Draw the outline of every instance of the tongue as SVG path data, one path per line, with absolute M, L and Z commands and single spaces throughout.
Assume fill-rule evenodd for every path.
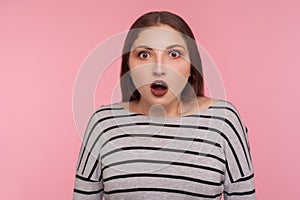
M 159 97 L 164 96 L 168 91 L 169 90 L 165 87 L 161 86 L 155 86 L 157 87 L 152 87 L 151 90 L 152 94 Z

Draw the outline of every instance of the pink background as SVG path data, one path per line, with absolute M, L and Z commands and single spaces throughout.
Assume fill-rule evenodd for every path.
M 247 1 L 233 0 L 139 1 L 135 0 L 119 1 L 115 0 L 105 1 L 86 1 L 30 0 L 26 1 L 0 0 L 0 67 L 1 115 L 0 166 L 1 188 L 0 199 L 22 199 L 27 200 L 40 199 L 47 200 L 72 198 L 72 194 L 76 162 L 81 142 L 74 123 L 72 109 L 72 94 L 74 81 L 81 64 L 94 47 L 112 35 L 125 31 L 136 18 L 147 11 L 154 10 L 168 10 L 177 13 L 185 19 L 192 28 L 198 40 L 210 54 L 220 70 L 225 86 L 227 99 L 236 105 L 249 130 L 251 148 L 255 173 L 256 190 L 258 199 L 297 199 L 299 186 L 300 155 L 298 155 L 300 143 L 298 125 L 300 117 L 298 105 L 300 95 L 297 87 L 300 62 L 299 58 L 300 46 L 299 11 L 300 3 L 296 0 L 279 1 L 269 0 L 255 0 Z M 95 97 L 95 107 L 108 101 L 111 93 L 97 90 Z

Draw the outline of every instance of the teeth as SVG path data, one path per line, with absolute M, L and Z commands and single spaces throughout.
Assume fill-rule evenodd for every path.
M 154 84 L 156 85 L 154 86 L 159 86 L 167 88 L 165 87 L 167 87 L 164 83 L 158 82 Z
M 168 87 L 166 83 L 162 81 L 156 81 L 151 84 L 151 88 L 155 88 L 160 87 L 167 89 Z

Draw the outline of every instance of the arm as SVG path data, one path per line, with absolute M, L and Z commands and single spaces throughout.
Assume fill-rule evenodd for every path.
M 250 152 L 250 148 L 248 140 L 248 131 L 246 126 L 245 126 L 240 118 L 239 114 L 235 107 L 231 105 L 231 109 L 229 109 L 226 115 L 226 123 L 223 128 L 224 133 L 226 133 L 227 139 L 224 143 L 224 152 L 226 159 L 226 167 L 224 185 L 224 200 L 255 200 L 256 198 L 254 180 L 254 174 Z
M 75 183 L 74 187 L 73 200 L 101 200 L 103 195 L 103 185 L 101 167 L 101 163 L 99 160 L 99 151 L 93 145 L 95 142 L 96 135 L 97 119 L 95 115 L 93 115 L 90 120 L 87 127 L 81 147 L 78 159 L 76 171 L 76 176 Z

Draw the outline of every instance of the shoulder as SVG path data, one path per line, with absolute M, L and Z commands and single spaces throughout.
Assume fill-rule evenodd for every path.
M 211 111 L 211 114 L 218 117 L 223 120 L 224 124 L 225 124 L 231 128 L 238 129 L 247 132 L 247 128 L 244 123 L 242 119 L 241 115 L 237 107 L 231 102 L 227 100 L 218 99 L 216 102 L 209 107 Z
M 114 104 L 110 104 L 102 105 L 95 110 L 93 114 L 92 113 L 91 119 L 98 119 L 98 120 L 103 118 L 111 116 L 115 116 L 123 113 L 124 112 L 124 108 L 118 103 L 112 103 Z
M 225 114 L 229 116 L 231 115 L 240 117 L 239 111 L 238 110 L 236 106 L 231 102 L 227 100 L 219 99 L 215 99 L 207 97 L 198 97 L 198 105 L 200 109 L 200 110 L 204 110 L 208 108 L 212 110 L 216 113 L 221 113 Z
M 111 104 L 102 105 L 94 112 L 97 113 L 98 113 L 106 111 L 117 110 L 121 110 L 123 109 L 120 103 L 115 103 Z
M 231 102 L 227 100 L 218 99 L 216 100 L 208 107 L 215 111 L 220 111 L 225 115 L 223 116 L 232 117 L 236 117 L 240 118 L 240 114 L 237 107 Z
M 125 118 L 126 119 L 128 120 L 126 116 L 130 116 L 122 106 L 118 103 L 114 103 L 112 104 L 102 105 L 96 109 L 90 117 L 88 124 L 87 131 L 95 130 L 96 132 L 100 132 L 104 129 L 111 126 L 116 126 L 121 122 L 119 121 L 123 122 Z

